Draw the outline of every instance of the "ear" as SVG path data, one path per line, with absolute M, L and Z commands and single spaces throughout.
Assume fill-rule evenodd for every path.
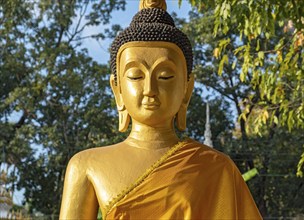
M 120 87 L 119 86 L 115 81 L 114 75 L 112 73 L 110 77 L 110 82 L 111 88 L 113 92 L 115 99 L 118 111 L 123 110 L 124 106 L 122 98 L 120 91 Z
M 193 74 L 191 74 L 189 79 L 187 83 L 187 87 L 185 95 L 183 101 L 179 110 L 177 114 L 177 127 L 180 131 L 184 131 L 186 128 L 186 115 L 188 106 L 190 101 L 194 86 L 194 78 Z
M 110 79 L 110 83 L 112 90 L 113 91 L 119 115 L 119 131 L 122 132 L 126 131 L 128 128 L 130 121 L 130 117 L 124 104 L 120 90 L 120 86 L 115 82 L 114 76 L 115 75 L 111 74 Z

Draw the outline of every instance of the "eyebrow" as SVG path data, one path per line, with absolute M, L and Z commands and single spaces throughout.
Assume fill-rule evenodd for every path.
M 129 59 L 126 64 L 123 68 L 123 75 L 124 75 L 126 71 L 130 68 L 135 66 L 139 66 L 142 69 L 148 69 L 147 66 L 148 66 L 146 62 L 144 60 L 138 59 L 134 60 L 136 59 L 132 60 L 134 59 Z

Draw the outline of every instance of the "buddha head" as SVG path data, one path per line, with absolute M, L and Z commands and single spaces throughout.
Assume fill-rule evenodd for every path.
M 194 80 L 191 73 L 192 69 L 192 50 L 191 45 L 186 35 L 176 28 L 173 19 L 166 11 L 166 4 L 164 0 L 140 0 L 140 10 L 133 18 L 131 24 L 116 37 L 111 47 L 111 66 L 112 74 L 110 80 L 111 87 L 114 94 L 119 115 L 119 130 L 123 131 L 127 130 L 131 118 L 139 122 L 147 125 L 156 127 L 169 120 L 173 123 L 175 119 L 178 130 L 185 130 L 186 126 L 186 114 L 193 88 Z

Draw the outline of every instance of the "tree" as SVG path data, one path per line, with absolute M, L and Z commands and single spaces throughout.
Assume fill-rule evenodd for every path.
M 223 101 L 228 102 L 235 113 L 238 121 L 231 136 L 226 136 L 221 139 L 222 145 L 221 150 L 225 152 L 232 157 L 241 171 L 243 173 L 252 168 L 257 168 L 261 174 L 249 181 L 249 185 L 258 206 L 262 214 L 265 218 L 270 217 L 290 217 L 304 211 L 300 204 L 304 202 L 301 197 L 294 197 L 297 193 L 301 194 L 304 190 L 302 182 L 295 177 L 296 158 L 300 156 L 301 148 L 299 145 L 304 144 L 303 129 L 294 129 L 290 134 L 286 125 L 279 126 L 272 121 L 259 127 L 259 135 L 256 135 L 255 125 L 257 118 L 264 114 L 264 109 L 259 107 L 258 103 L 263 99 L 260 94 L 260 89 L 254 86 L 248 81 L 243 81 L 239 78 L 242 67 L 242 63 L 236 62 L 233 67 L 227 64 L 223 65 L 223 61 L 216 58 L 217 52 L 216 48 L 223 39 L 230 39 L 230 43 L 227 47 L 235 48 L 239 45 L 244 44 L 247 39 L 239 39 L 236 28 L 232 28 L 225 34 L 221 33 L 216 36 L 212 35 L 215 19 L 212 11 L 199 12 L 194 10 L 189 13 L 189 22 L 181 20 L 178 22 L 191 39 L 194 49 L 194 54 L 195 66 L 193 71 L 200 86 L 205 86 L 209 88 L 209 92 Z M 235 60 L 235 53 L 227 53 L 227 60 Z M 267 40 L 268 45 L 276 44 L 276 41 Z M 253 73 L 248 71 L 247 77 L 251 78 Z M 251 97 L 251 102 L 243 103 L 249 97 Z M 294 134 L 297 138 L 294 142 L 291 138 Z M 217 74 L 219 69 L 222 74 Z M 284 191 L 284 193 L 279 193 L 279 190 Z M 246 114 L 243 113 L 247 107 Z M 260 44 L 264 44 L 263 40 Z
M 249 115 L 250 107 L 259 108 L 261 112 L 254 122 L 254 129 L 258 134 L 265 124 L 272 123 L 281 126 L 287 126 L 290 130 L 304 127 L 304 100 L 303 98 L 304 88 L 303 84 L 304 80 L 303 50 L 304 42 L 304 20 L 303 16 L 304 8 L 303 2 L 295 0 L 281 1 L 267 0 L 269 1 L 255 1 L 249 0 L 241 1 L 229 0 L 207 1 L 191 0 L 190 3 L 203 13 L 212 11 L 213 19 L 213 36 L 223 36 L 214 49 L 214 56 L 220 60 L 218 68 L 218 72 L 221 76 L 224 65 L 234 69 L 238 63 L 242 68 L 238 70 L 238 74 L 241 81 L 250 83 L 251 87 L 258 90 L 259 94 L 259 100 L 257 101 L 249 94 L 244 100 L 243 112 L 242 117 L 246 120 Z M 302 158 L 299 164 L 298 171 L 298 175 L 302 176 L 301 165 L 304 161 L 304 154 L 302 154 Z M 238 44 L 233 43 L 234 37 L 239 40 Z M 235 35 L 226 35 L 229 31 L 233 31 Z
M 1 47 L 0 64 L 0 82 L 1 86 L 0 95 L 0 144 L 2 154 L 1 165 L 5 163 L 9 166 L 8 167 L 22 162 L 22 161 L 30 152 L 30 137 L 32 134 L 32 128 L 25 122 L 29 112 L 25 111 L 14 124 L 8 119 L 17 107 L 17 103 L 8 103 L 11 97 L 10 95 L 14 90 L 18 90 L 20 85 L 25 85 L 27 76 L 32 69 L 27 65 L 29 60 L 26 56 L 26 48 L 23 39 L 25 34 L 19 29 L 23 25 L 23 21 L 30 18 L 30 13 L 26 10 L 27 4 L 20 1 L 1 1 L 0 12 L 0 43 Z M 16 178 L 16 171 L 15 167 L 11 173 L 10 179 L 14 182 Z M 12 190 L 14 192 L 15 185 L 11 184 Z M 21 7 L 14 7 L 18 5 Z
M 0 111 L 1 147 L 6 153 L 5 160 L 0 161 L 14 168 L 12 186 L 25 189 L 25 201 L 29 206 L 31 212 L 38 211 L 55 219 L 59 211 L 65 169 L 68 161 L 72 155 L 81 150 L 95 146 L 107 145 L 122 138 L 116 131 L 116 125 L 114 105 L 108 84 L 110 70 L 107 65 L 102 65 L 91 59 L 86 49 L 82 47 L 82 41 L 90 37 L 100 41 L 108 35 L 113 35 L 111 31 L 85 36 L 86 27 L 109 23 L 111 11 L 124 9 L 125 1 L 121 0 L 101 1 L 32 1 L 10 0 L 0 2 L 0 43 L 1 47 L 0 66 L 1 97 Z M 11 118 L 18 118 L 16 123 Z

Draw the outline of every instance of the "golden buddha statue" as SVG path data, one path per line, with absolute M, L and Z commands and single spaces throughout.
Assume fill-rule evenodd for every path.
M 225 155 L 211 148 L 190 139 L 180 140 L 175 132 L 174 123 L 180 131 L 186 129 L 186 112 L 193 88 L 194 82 L 191 72 L 192 68 L 192 51 L 190 43 L 185 34 L 175 27 L 173 20 L 166 10 L 166 1 L 148 0 L 141 0 L 140 5 L 140 10 L 134 17 L 130 26 L 118 35 L 111 46 L 111 63 L 112 73 L 110 82 L 115 98 L 119 115 L 119 131 L 125 131 L 132 119 L 132 129 L 127 139 L 120 143 L 105 147 L 99 147 L 83 151 L 77 154 L 70 160 L 66 173 L 63 196 L 60 215 L 60 219 L 96 219 L 99 207 L 104 219 L 261 219 L 258 211 L 247 187 L 234 163 Z

